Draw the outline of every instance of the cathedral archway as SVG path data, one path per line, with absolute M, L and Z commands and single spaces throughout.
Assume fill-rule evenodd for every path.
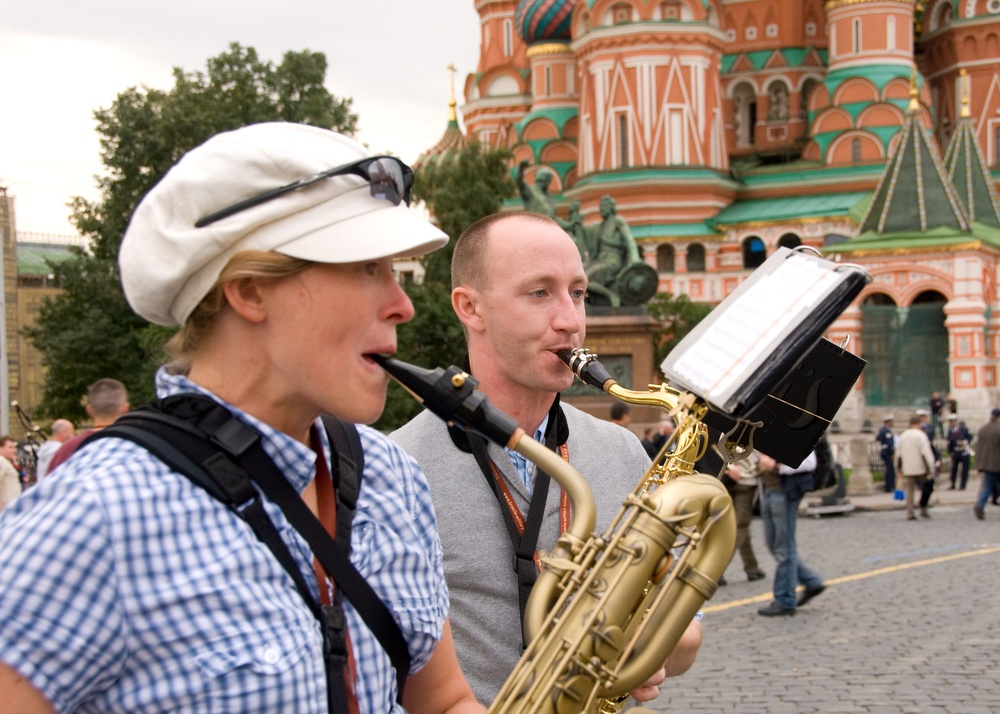
M 937 291 L 921 292 L 908 306 L 898 306 L 889 295 L 881 293 L 870 294 L 862 304 L 862 322 L 861 355 L 868 363 L 863 378 L 865 401 L 868 406 L 891 406 L 914 407 L 925 405 L 932 391 L 950 391 L 948 364 L 948 333 L 944 323 L 946 297 Z
M 706 269 L 706 254 L 704 246 L 698 243 L 692 243 L 687 247 L 686 264 L 687 272 L 704 272 Z
M 803 244 L 800 237 L 793 233 L 787 233 L 779 237 L 778 246 L 793 249 Z
M 675 270 L 675 255 L 674 246 L 667 244 L 663 244 L 657 247 L 657 269 L 659 273 L 673 273 Z

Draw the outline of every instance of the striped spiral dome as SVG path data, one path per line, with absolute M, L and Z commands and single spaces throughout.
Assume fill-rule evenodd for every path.
M 518 4 L 515 14 L 515 27 L 522 40 L 529 44 L 546 40 L 570 40 L 570 17 L 577 0 L 521 0 Z

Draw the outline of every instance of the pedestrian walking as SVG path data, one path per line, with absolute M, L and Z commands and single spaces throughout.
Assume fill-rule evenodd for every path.
M 949 426 L 948 433 L 948 451 L 951 458 L 950 481 L 949 490 L 955 490 L 957 482 L 959 490 L 966 490 L 972 452 L 971 446 L 972 435 L 964 422 L 959 420 L 957 414 L 951 413 L 947 418 Z
M 908 520 L 915 520 L 914 507 L 914 490 L 919 487 L 922 492 L 920 507 L 922 517 L 929 517 L 923 491 L 926 480 L 932 476 L 935 466 L 935 460 L 930 442 L 921 426 L 924 416 L 917 414 L 910 418 L 909 426 L 900 436 L 897 454 L 897 467 L 902 478 L 905 497 L 905 505 Z
M 977 450 L 977 467 L 983 474 L 982 485 L 974 508 L 974 512 L 977 519 L 981 520 L 985 518 L 984 511 L 987 500 L 992 494 L 1000 478 L 1000 408 L 992 408 L 990 421 L 981 427 L 976 438 Z
M 825 586 L 821 577 L 806 566 L 798 555 L 795 535 L 799 505 L 805 492 L 812 490 L 817 462 L 816 454 L 814 450 L 797 468 L 776 463 L 774 459 L 764 454 L 759 455 L 760 472 L 764 482 L 764 497 L 761 513 L 768 548 L 777 561 L 773 587 L 774 601 L 758 610 L 758 614 L 769 617 L 794 615 L 796 610 L 824 591 Z M 806 587 L 796 599 L 796 588 L 799 583 Z

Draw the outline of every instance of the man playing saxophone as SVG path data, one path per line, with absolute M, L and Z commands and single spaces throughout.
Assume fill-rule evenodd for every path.
M 452 304 L 467 336 L 468 369 L 493 404 L 516 419 L 525 432 L 557 451 L 587 478 L 597 504 L 597 530 L 602 531 L 651 462 L 638 439 L 621 427 L 590 416 L 560 401 L 558 393 L 572 385 L 573 375 L 556 353 L 583 345 L 587 280 L 579 253 L 571 238 L 551 219 L 534 213 L 507 212 L 488 216 L 470 227 L 457 241 L 452 264 Z M 569 519 L 568 506 L 558 487 L 517 454 L 482 442 L 424 412 L 391 436 L 422 465 L 429 481 L 443 546 L 445 571 L 451 597 L 451 624 L 460 663 L 479 701 L 492 701 L 523 650 L 521 620 L 523 605 L 537 572 L 537 551 L 550 550 Z M 701 624 L 693 621 L 663 668 L 632 695 L 641 702 L 654 698 L 665 676 L 676 676 L 690 669 L 701 643 Z

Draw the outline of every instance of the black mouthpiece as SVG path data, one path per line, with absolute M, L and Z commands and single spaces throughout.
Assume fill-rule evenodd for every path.
M 397 381 L 408 390 L 428 409 L 446 422 L 453 423 L 465 430 L 473 432 L 504 447 L 508 444 L 519 426 L 513 418 L 491 404 L 485 394 L 477 390 L 478 381 L 457 367 L 426 369 L 409 364 L 384 355 L 372 354 L 368 356 L 381 366 Z
M 607 391 L 608 387 L 617 382 L 606 369 L 589 350 L 581 348 L 570 350 L 561 350 L 557 354 L 570 368 L 580 380 L 603 391 Z

